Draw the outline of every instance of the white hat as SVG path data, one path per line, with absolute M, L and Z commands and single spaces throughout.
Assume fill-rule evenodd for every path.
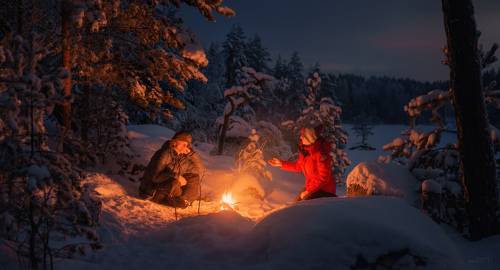
M 317 139 L 317 136 L 315 130 L 312 128 L 306 127 L 301 129 L 301 137 L 303 137 L 305 146 L 306 145 L 310 145 L 315 143 Z

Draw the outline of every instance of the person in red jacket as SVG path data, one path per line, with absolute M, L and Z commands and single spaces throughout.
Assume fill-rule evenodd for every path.
M 297 199 L 298 201 L 318 198 L 323 197 L 336 197 L 336 186 L 333 180 L 331 167 L 332 165 L 332 158 L 330 154 L 330 145 L 326 140 L 318 136 L 316 132 L 313 128 L 302 128 L 301 130 L 299 146 L 299 156 L 296 162 L 284 161 L 274 158 L 268 161 L 269 164 L 276 167 L 279 167 L 284 170 L 295 172 L 302 172 L 305 177 L 305 189 L 300 194 Z

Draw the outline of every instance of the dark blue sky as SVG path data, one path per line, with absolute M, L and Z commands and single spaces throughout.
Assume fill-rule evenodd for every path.
M 352 73 L 364 75 L 385 75 L 414 78 L 420 80 L 445 80 L 448 76 L 448 69 L 439 62 L 443 58 L 441 49 L 445 43 L 445 38 L 440 0 L 262 0 L 226 0 L 225 3 L 236 11 L 237 15 L 231 18 L 218 16 L 215 23 L 208 22 L 194 10 L 184 6 L 181 13 L 187 26 L 193 30 L 205 46 L 214 41 L 223 41 L 232 24 L 241 24 L 247 36 L 260 35 L 264 44 L 275 58 L 279 53 L 287 59 L 294 50 L 299 52 L 306 67 L 318 62 L 325 71 Z M 475 0 L 477 28 L 483 33 L 480 42 L 489 47 L 494 42 L 500 42 L 500 0 Z

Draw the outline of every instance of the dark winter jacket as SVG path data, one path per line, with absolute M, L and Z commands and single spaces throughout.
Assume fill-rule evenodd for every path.
M 181 197 L 186 200 L 191 201 L 195 200 L 199 194 L 200 177 L 203 170 L 203 165 L 199 156 L 196 152 L 192 151 L 188 154 L 184 154 L 178 155 L 171 146 L 171 141 L 166 141 L 159 150 L 155 152 L 148 165 L 141 180 L 140 191 L 142 193 L 151 194 L 154 190 L 160 186 L 165 186 L 164 183 L 173 183 L 179 176 L 183 176 L 187 181 L 187 185 L 182 187 L 182 193 Z
M 299 155 L 298 160 L 294 162 L 282 161 L 282 169 L 295 172 L 302 172 L 305 177 L 305 189 L 311 194 L 320 191 L 327 192 L 332 194 L 336 194 L 336 187 L 332 175 L 332 159 L 330 153 L 330 144 L 325 140 L 320 137 L 314 144 L 306 146 L 302 145 L 299 146 Z

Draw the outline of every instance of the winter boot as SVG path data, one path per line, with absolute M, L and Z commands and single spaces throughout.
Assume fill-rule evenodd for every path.
M 169 206 L 178 208 L 183 209 L 184 209 L 191 205 L 190 204 L 187 200 L 183 199 L 180 197 L 168 197 L 162 204 Z

